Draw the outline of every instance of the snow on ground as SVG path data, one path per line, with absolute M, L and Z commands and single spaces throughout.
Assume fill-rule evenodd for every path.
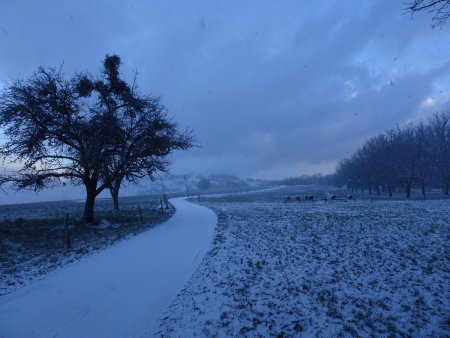
M 200 262 L 210 244 L 217 218 L 213 212 L 204 207 L 196 206 L 181 199 L 170 200 L 177 210 L 174 216 L 165 223 L 141 235 L 122 242 L 101 252 L 89 256 L 76 263 L 49 274 L 46 278 L 0 298 L 0 338 L 38 337 L 139 337 L 147 335 L 154 330 L 154 324 L 186 282 Z
M 154 335 L 165 337 L 187 337 L 194 336 L 217 337 L 240 336 L 319 337 L 360 336 L 428 336 L 437 337 L 450 336 L 450 215 L 449 200 L 419 201 L 378 201 L 281 203 L 281 191 L 275 199 L 266 194 L 208 199 L 204 196 L 203 203 L 216 211 L 219 221 L 212 246 L 194 275 L 163 316 Z
M 163 222 L 172 216 L 174 209 L 170 207 L 161 214 L 159 200 L 148 196 L 138 198 L 130 197 L 121 199 L 121 210 L 117 212 L 112 210 L 112 202 L 108 200 L 99 200 L 96 206 L 96 213 L 97 219 L 101 220 L 100 224 L 91 226 L 86 225 L 80 226 L 77 214 L 81 215 L 83 208 L 83 204 L 70 201 L 11 205 L 0 205 L 0 296 L 4 295 L 31 283 L 37 279 L 41 279 L 51 271 L 78 260 L 88 254 L 105 248 L 119 241 L 147 230 Z M 67 251 L 65 237 L 64 216 L 66 212 L 70 215 L 68 222 L 69 226 L 69 234 L 72 248 Z M 139 217 L 139 207 L 141 207 L 142 223 Z

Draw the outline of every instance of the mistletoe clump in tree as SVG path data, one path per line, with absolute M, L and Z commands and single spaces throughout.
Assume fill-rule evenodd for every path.
M 121 183 L 125 180 L 133 181 L 146 175 L 151 175 L 158 170 L 166 171 L 169 164 L 167 157 L 175 149 L 187 150 L 195 144 L 191 131 L 180 132 L 176 124 L 169 119 L 165 108 L 157 97 L 140 95 L 136 90 L 135 81 L 131 86 L 120 78 L 119 70 L 121 61 L 118 55 L 110 55 L 104 59 L 102 72 L 97 78 L 89 74 L 78 74 L 69 80 L 65 80 L 61 70 L 40 68 L 32 78 L 26 81 L 17 81 L 0 94 L 0 126 L 4 131 L 7 141 L 0 148 L 0 154 L 4 162 L 10 162 L 20 166 L 18 172 L 2 177 L 2 183 L 11 183 L 20 189 L 33 189 L 37 191 L 47 187 L 66 182 L 85 185 L 86 199 L 83 220 L 89 223 L 94 222 L 94 209 L 96 196 L 106 189 L 110 190 L 118 210 L 118 195 Z

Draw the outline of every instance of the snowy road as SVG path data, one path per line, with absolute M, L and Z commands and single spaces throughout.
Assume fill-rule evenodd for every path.
M 217 221 L 216 215 L 210 210 L 179 198 L 170 200 L 177 210 L 173 217 L 163 224 L 143 234 L 124 241 L 114 246 L 55 272 L 45 278 L 6 296 L 0 298 L 0 338 L 38 337 L 141 337 L 151 334 L 157 321 L 166 308 L 185 284 L 202 259 L 210 244 Z

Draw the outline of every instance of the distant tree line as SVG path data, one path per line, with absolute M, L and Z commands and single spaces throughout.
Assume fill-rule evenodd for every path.
M 124 181 L 134 182 L 140 178 L 153 175 L 157 171 L 166 171 L 169 164 L 167 157 L 173 150 L 179 149 L 184 150 L 193 146 L 194 140 L 191 131 L 180 132 L 176 124 L 167 117 L 166 109 L 161 103 L 159 98 L 138 93 L 135 81 L 129 84 L 122 79 L 119 72 L 121 61 L 118 55 L 110 55 L 105 57 L 100 75 L 94 76 L 88 73 L 79 73 L 66 81 L 60 69 L 40 69 L 28 80 L 15 82 L 0 93 L 0 124 L 7 141 L 0 145 L 0 157 L 4 162 L 21 167 L 18 171 L 0 176 L 0 185 L 12 185 L 19 189 L 32 189 L 36 191 L 58 184 L 70 183 L 84 186 L 86 191 L 86 199 L 83 219 L 89 223 L 94 222 L 94 211 L 95 199 L 103 190 L 108 189 L 113 199 L 115 209 L 119 209 L 118 197 L 121 185 Z
M 313 175 L 305 175 L 294 177 L 286 178 L 280 181 L 276 182 L 277 184 L 288 185 L 323 185 L 334 186 L 336 183 L 336 174 L 321 175 L 323 174 L 315 174 Z
M 441 189 L 445 195 L 449 195 L 450 185 L 450 116 L 447 112 L 433 115 L 427 122 L 412 123 L 392 129 L 384 133 L 369 139 L 349 158 L 345 158 L 338 163 L 336 170 L 336 179 L 340 185 L 345 185 L 351 190 L 356 191 L 365 189 L 372 193 L 379 194 L 386 191 L 390 197 L 396 189 L 401 189 L 408 199 L 411 195 L 411 190 L 414 186 L 419 187 L 424 198 L 426 197 L 426 189 L 432 187 Z

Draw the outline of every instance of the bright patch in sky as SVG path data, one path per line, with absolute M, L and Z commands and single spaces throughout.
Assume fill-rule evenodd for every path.
M 428 97 L 423 101 L 422 106 L 422 107 L 427 108 L 429 108 L 435 106 L 436 102 L 435 101 L 432 97 Z

